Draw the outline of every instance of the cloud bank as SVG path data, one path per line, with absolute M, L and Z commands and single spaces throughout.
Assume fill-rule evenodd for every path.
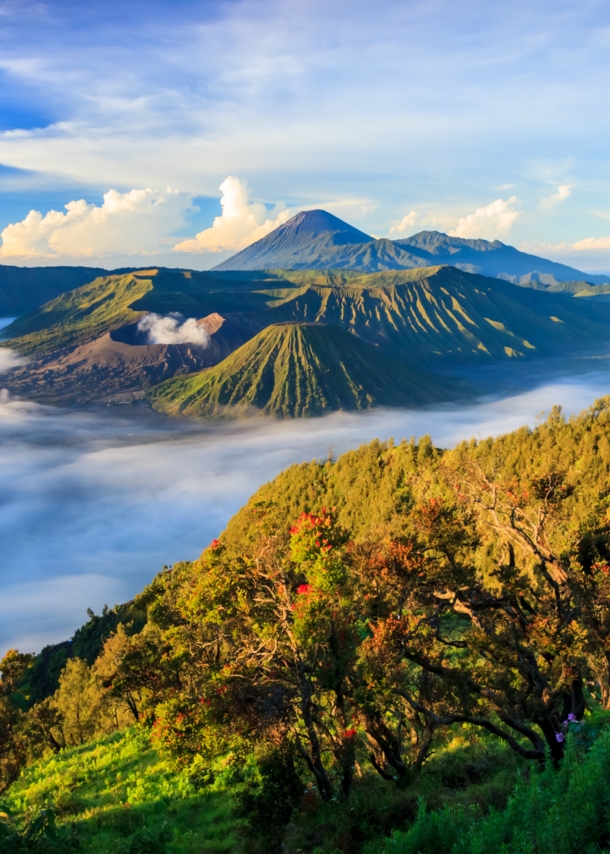
M 229 176 L 220 184 L 222 215 L 215 218 L 212 226 L 198 233 L 194 238 L 180 242 L 174 247 L 175 251 L 192 253 L 209 252 L 238 251 L 265 236 L 273 230 L 287 221 L 296 211 L 291 212 L 281 203 L 276 205 L 271 214 L 264 204 L 250 201 L 250 193 L 247 183 L 234 176 Z
M 577 251 L 593 251 L 610 250 L 610 236 L 605 236 L 596 238 L 591 237 L 580 240 L 572 244 L 570 248 Z
M 491 240 L 507 235 L 515 221 L 521 216 L 522 212 L 513 209 L 518 200 L 515 194 L 506 200 L 497 199 L 486 206 L 478 208 L 475 212 L 459 219 L 458 223 L 455 229 L 449 232 L 449 235 L 464 238 L 483 238 Z
M 86 619 L 86 609 L 129 600 L 166 564 L 195 558 L 261 484 L 292 463 L 326 457 L 331 446 L 336 455 L 375 438 L 404 437 L 429 433 L 438 446 L 449 447 L 462 439 L 495 435 L 528 423 L 532 426 L 540 412 L 560 402 L 569 413 L 579 411 L 609 389 L 610 372 L 553 383 L 510 398 L 484 400 L 475 405 L 414 411 L 378 410 L 362 414 L 338 413 L 324 418 L 282 423 L 263 421 L 213 427 L 167 420 L 142 410 L 137 418 L 120 409 L 108 414 L 62 411 L 8 398 L 6 394 L 0 399 L 0 467 L 3 472 L 0 507 L 0 540 L 4 546 L 0 566 L 0 653 L 11 644 L 28 651 L 69 637 Z
M 0 348 L 0 374 L 5 373 L 13 368 L 24 364 L 27 362 L 27 358 L 19 354 L 15 351 L 5 348 Z
M 121 193 L 112 189 L 104 194 L 102 205 L 89 204 L 83 199 L 72 201 L 65 205 L 66 212 L 52 210 L 43 216 L 41 212 L 33 210 L 20 222 L 10 224 L 1 232 L 0 258 L 47 258 L 51 260 L 60 257 L 87 258 L 120 253 L 134 255 L 157 252 L 167 241 L 167 235 L 182 225 L 191 202 L 191 195 L 167 188 L 164 192 L 147 188 Z
M 146 333 L 148 344 L 182 344 L 191 343 L 205 347 L 209 344 L 210 338 L 205 328 L 197 323 L 195 318 L 186 319 L 178 313 L 174 313 L 164 316 L 154 313 L 149 313 L 139 320 L 137 327 L 139 331 Z

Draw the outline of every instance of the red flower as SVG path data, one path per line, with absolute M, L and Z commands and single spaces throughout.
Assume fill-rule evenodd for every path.
M 312 586 L 309 584 L 301 584 L 297 589 L 297 594 L 308 594 L 312 592 Z
M 354 739 L 358 731 L 354 728 L 350 728 L 345 731 L 343 735 L 343 739 L 345 740 L 349 740 Z

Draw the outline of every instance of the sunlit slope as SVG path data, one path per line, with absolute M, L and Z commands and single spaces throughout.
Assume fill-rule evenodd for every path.
M 321 322 L 339 325 L 395 355 L 480 359 L 534 355 L 542 356 L 573 351 L 608 337 L 610 330 L 610 307 L 603 304 L 524 289 L 509 283 L 463 272 L 450 266 L 417 270 L 343 277 L 339 288 L 334 282 L 337 273 L 329 274 L 329 286 L 324 284 L 324 276 L 307 274 L 303 286 L 298 288 L 298 273 L 284 273 L 284 277 L 292 279 L 293 288 L 267 290 L 270 302 L 264 318 L 278 322 L 295 321 Z
M 81 287 L 61 295 L 34 312 L 15 321 L 5 331 L 10 338 L 10 346 L 24 353 L 44 354 L 60 348 L 78 346 L 124 325 L 135 322 L 145 312 L 167 313 L 180 312 L 187 316 L 201 317 L 214 311 L 252 311 L 266 307 L 267 296 L 252 293 L 253 284 L 218 279 L 198 271 L 172 271 L 152 269 L 125 274 L 100 277 Z
M 389 358 L 353 335 L 337 327 L 302 324 L 282 324 L 268 327 L 215 367 L 195 375 L 175 377 L 152 389 L 147 396 L 155 409 L 172 415 L 203 416 L 237 416 L 257 411 L 262 414 L 281 417 L 313 416 L 336 410 L 361 410 L 376 406 L 413 406 L 452 397 L 452 390 L 442 381 L 409 368 Z
M 149 271 L 145 274 L 137 273 L 100 277 L 77 289 L 61 295 L 43 306 L 35 312 L 22 318 L 18 318 L 6 331 L 11 337 L 11 347 L 25 353 L 44 353 L 63 347 L 81 344 L 122 325 L 134 322 L 140 315 L 129 307 L 131 303 L 144 296 L 152 287 L 152 276 L 157 271 Z
M 610 306 L 601 298 L 585 299 L 522 288 L 507 282 L 463 272 L 454 267 L 445 266 L 367 274 L 342 271 L 277 271 L 226 274 L 155 269 L 101 277 L 50 302 L 28 316 L 17 319 L 7 330 L 11 347 L 27 354 L 42 355 L 60 349 L 79 346 L 136 320 L 145 312 L 181 312 L 184 316 L 200 318 L 212 314 L 247 316 L 259 328 L 281 322 L 315 322 L 340 326 L 396 357 L 414 359 L 484 360 L 512 357 L 569 354 L 608 338 L 610 330 Z

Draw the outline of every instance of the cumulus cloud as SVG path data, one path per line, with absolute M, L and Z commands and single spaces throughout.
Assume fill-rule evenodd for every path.
M 169 189 L 162 191 L 145 188 L 122 193 L 112 189 L 105 193 L 101 206 L 88 203 L 83 199 L 69 202 L 65 207 L 66 212 L 52 210 L 43 216 L 41 212 L 33 210 L 20 222 L 10 224 L 1 233 L 0 257 L 42 258 L 56 258 L 60 256 L 84 257 L 101 256 L 113 253 L 144 254 L 157 251 L 166 240 L 166 235 L 181 226 L 191 202 L 191 195 Z
M 400 220 L 393 223 L 389 231 L 389 236 L 396 235 L 401 235 L 408 231 L 410 231 L 417 221 L 419 217 L 418 212 L 412 210 Z
M 195 238 L 182 241 L 174 247 L 174 251 L 191 252 L 209 252 L 238 251 L 263 237 L 288 220 L 292 214 L 283 204 L 277 204 L 271 213 L 264 204 L 249 201 L 250 194 L 247 182 L 230 175 L 220 184 L 222 215 L 215 218 L 212 226 L 198 233 Z
M 452 236 L 467 238 L 483 238 L 492 240 L 509 232 L 511 227 L 522 212 L 514 209 L 514 205 L 519 201 L 514 194 L 506 200 L 500 198 L 483 207 L 479 208 L 473 213 L 459 219 L 457 227 L 448 233 Z
M 547 210 L 552 209 L 560 204 L 564 201 L 571 195 L 572 185 L 561 185 L 557 187 L 557 192 L 549 196 L 542 199 L 539 204 L 539 208 L 542 210 Z
M 210 338 L 205 328 L 197 323 L 195 318 L 184 319 L 180 313 L 174 313 L 164 316 L 154 313 L 149 313 L 139 320 L 137 330 L 147 333 L 147 341 L 151 344 L 177 344 L 192 343 L 204 347 L 208 345 Z

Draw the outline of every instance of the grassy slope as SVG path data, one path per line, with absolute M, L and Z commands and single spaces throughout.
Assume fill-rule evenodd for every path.
M 153 270 L 101 277 L 73 291 L 61 295 L 31 314 L 17 319 L 3 332 L 10 337 L 10 347 L 26 354 L 44 354 L 60 348 L 76 346 L 94 339 L 111 330 L 135 321 L 143 312 L 168 313 L 175 310 L 187 316 L 201 317 L 213 311 L 259 310 L 265 307 L 268 298 L 264 295 L 251 293 L 252 284 L 214 279 L 203 272 Z M 223 293 L 213 293 L 221 287 Z
M 38 268 L 20 267 L 0 264 L 0 317 L 15 317 L 35 310 L 44 303 L 53 299 L 62 293 L 81 286 L 99 276 L 105 275 L 107 271 L 101 268 L 85 267 L 69 267 L 53 266 Z
M 231 783 L 219 781 L 211 788 L 197 791 L 186 775 L 167 764 L 151 747 L 146 733 L 134 728 L 105 737 L 81 747 L 68 750 L 28 767 L 17 782 L 11 787 L 7 801 L 10 808 L 18 816 L 25 816 L 49 805 L 54 806 L 62 822 L 78 822 L 79 835 L 87 845 L 84 850 L 96 852 L 113 851 L 118 840 L 146 831 L 155 837 L 165 824 L 171 827 L 174 841 L 168 846 L 168 854 L 198 854 L 202 852 L 233 852 L 237 850 L 236 823 L 232 814 Z
M 154 271 L 143 273 L 101 277 L 82 287 L 60 296 L 43 306 L 37 312 L 15 320 L 5 332 L 11 336 L 10 346 L 23 353 L 29 354 L 34 353 L 43 354 L 59 348 L 81 344 L 122 325 L 134 322 L 140 314 L 129 308 L 130 304 L 151 290 Z
M 229 406 L 238 414 L 255 408 L 268 416 L 309 416 L 339 409 L 365 409 L 375 405 L 410 405 L 430 402 L 452 396 L 444 383 L 396 362 L 338 327 L 301 324 L 281 324 L 264 330 L 218 365 L 206 371 L 192 375 L 176 377 L 161 384 L 146 394 L 154 408 L 165 413 L 204 416 L 222 415 Z
M 281 849 L 287 854 L 336 854 L 341 851 L 356 854 L 479 854 L 503 851 L 507 854 L 607 852 L 609 843 L 610 796 L 607 781 L 610 770 L 610 730 L 607 713 L 595 714 L 570 737 L 567 754 L 559 771 L 536 768 L 485 734 L 467 730 L 447 735 L 406 790 L 400 790 L 365 767 L 357 776 L 349 802 L 333 801 L 294 813 Z M 265 846 L 244 834 L 233 812 L 233 797 L 242 787 L 228 765 L 211 786 L 195 789 L 186 772 L 167 763 L 150 747 L 146 733 L 135 727 L 40 761 L 26 769 L 4 799 L 18 821 L 34 815 L 47 805 L 56 808 L 60 824 L 75 826 L 84 853 L 150 852 L 164 828 L 170 841 L 153 849 L 166 854 L 264 854 Z
M 29 316 L 17 319 L 7 330 L 11 346 L 24 353 L 46 353 L 55 349 L 80 344 L 137 318 L 139 313 L 180 311 L 187 316 L 201 317 L 212 312 L 250 314 L 263 326 L 279 322 L 318 322 L 340 325 L 397 356 L 416 355 L 420 358 L 448 357 L 454 359 L 504 358 L 508 356 L 561 353 L 581 348 L 583 343 L 605 336 L 610 325 L 610 305 L 522 288 L 505 282 L 467 274 L 449 266 L 432 268 L 365 275 L 343 271 L 272 272 L 213 276 L 205 273 L 155 270 L 98 278 L 94 282 L 60 296 Z
M 441 356 L 462 359 L 532 355 L 542 356 L 581 348 L 584 341 L 594 341 L 607 336 L 610 328 L 610 312 L 607 306 L 526 289 L 498 280 L 467 274 L 449 266 L 425 269 L 355 276 L 342 275 L 338 288 L 338 274 L 333 274 L 330 287 L 325 284 L 323 275 L 304 274 L 306 278 L 300 289 L 298 274 L 285 274 L 293 283 L 293 288 L 269 290 L 270 308 L 265 314 L 270 321 L 318 321 L 341 325 L 354 331 L 361 337 L 397 354 L 408 353 L 426 357 Z

